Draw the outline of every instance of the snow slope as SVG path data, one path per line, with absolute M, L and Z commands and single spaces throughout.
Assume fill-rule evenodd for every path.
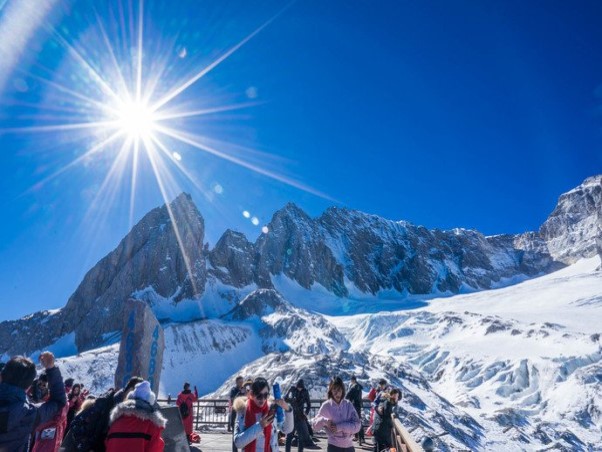
M 558 444 L 571 450 L 601 450 L 602 414 L 602 350 L 600 339 L 602 328 L 602 274 L 599 270 L 600 258 L 585 259 L 560 271 L 506 288 L 447 298 L 431 300 L 428 307 L 410 311 L 328 318 L 352 342 L 351 351 L 394 357 L 397 361 L 418 370 L 426 375 L 436 391 L 477 419 L 487 430 L 486 450 L 504 450 L 510 437 L 527 450 L 536 450 L 538 446 Z

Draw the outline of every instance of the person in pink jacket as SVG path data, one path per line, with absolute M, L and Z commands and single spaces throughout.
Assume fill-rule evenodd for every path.
M 357 413 L 352 403 L 348 400 L 344 398 L 345 394 L 345 387 L 341 378 L 337 377 L 330 382 L 328 390 L 328 400 L 322 404 L 317 415 L 312 421 L 313 426 L 315 430 L 325 429 L 328 436 L 328 452 L 354 452 L 353 439 L 354 435 L 360 430 L 361 422 Z

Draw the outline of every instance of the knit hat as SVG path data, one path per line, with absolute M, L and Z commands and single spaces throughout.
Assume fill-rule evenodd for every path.
M 301 379 L 297 381 L 296 387 L 299 388 L 303 389 L 305 388 L 304 381 L 305 380 Z
M 155 394 L 151 391 L 150 384 L 148 381 L 143 381 L 136 385 L 133 391 L 128 394 L 128 399 L 138 399 L 143 400 L 150 404 L 150 405 L 154 405 L 156 398 Z

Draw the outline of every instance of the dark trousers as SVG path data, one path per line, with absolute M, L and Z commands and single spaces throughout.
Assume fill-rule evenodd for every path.
M 327 452 L 355 452 L 355 447 L 343 448 L 336 446 L 335 446 L 329 443 L 327 448 Z
M 230 413 L 228 428 L 228 431 L 233 430 L 235 424 L 236 416 L 237 416 L 236 411 L 232 409 L 232 410 Z
M 286 435 L 285 450 L 285 452 L 291 452 L 292 442 L 293 439 L 295 435 L 295 431 L 294 431 Z M 303 442 L 299 437 L 297 440 L 297 451 L 299 452 L 303 452 L 304 448 Z
M 388 434 L 382 434 L 375 431 L 373 439 L 374 443 L 374 452 L 379 452 L 392 446 L 391 441 L 391 433 L 389 430 Z
M 294 430 L 287 435 L 286 439 L 285 448 L 285 452 L 291 452 L 292 440 L 296 432 L 298 445 L 297 448 L 298 452 L 303 452 L 304 446 L 308 443 L 312 441 L 308 431 L 308 426 L 307 421 L 303 418 L 299 417 L 295 417 L 294 422 Z
M 365 433 L 363 423 L 362 411 L 361 408 L 355 407 L 359 418 L 361 423 L 361 426 L 359 431 L 357 434 L 359 440 L 363 442 L 365 441 Z
M 362 424 L 358 433 L 358 437 L 360 441 L 365 442 L 365 434 L 364 427 Z
M 233 437 L 234 433 L 234 427 L 236 420 L 236 411 L 234 410 L 233 409 L 230 415 L 228 427 L 228 431 L 232 431 L 232 452 L 238 452 L 238 450 L 235 445 Z

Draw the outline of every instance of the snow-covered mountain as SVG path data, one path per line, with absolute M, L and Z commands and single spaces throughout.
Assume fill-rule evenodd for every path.
M 579 186 L 561 196 L 555 209 L 540 229 L 539 234 L 545 241 L 550 254 L 556 259 L 566 263 L 572 263 L 584 257 L 590 257 L 602 251 L 602 174 L 587 179 Z
M 588 444 L 602 446 L 602 348 L 600 340 L 602 329 L 602 275 L 599 257 L 593 257 L 554 273 L 502 289 L 431 300 L 428 307 L 411 311 L 386 312 L 370 315 L 341 316 L 329 318 L 352 343 L 350 351 L 394 357 L 424 375 L 436 391 L 477 420 L 487 433 L 487 450 L 501 450 L 510 439 L 526 450 L 537 450 L 546 446 L 561 445 L 568 450 L 588 450 Z
M 602 209 L 602 176 L 596 176 L 561 197 L 556 208 L 538 232 L 488 237 L 472 230 L 434 230 L 345 209 L 331 208 L 314 220 L 292 203 L 275 213 L 267 229 L 254 243 L 238 232 L 226 231 L 212 250 L 204 242 L 204 220 L 187 194 L 147 214 L 111 253 L 90 270 L 63 310 L 39 312 L 20 320 L 0 323 L 0 341 L 5 345 L 4 354 L 36 353 L 47 347 L 64 357 L 61 363 L 67 372 L 98 392 L 112 384 L 118 354 L 123 302 L 131 296 L 147 302 L 164 327 L 166 348 L 161 383 L 162 395 L 177 393 L 183 380 L 195 381 L 203 393 L 225 394 L 235 374 L 281 376 L 287 384 L 303 376 L 316 397 L 323 396 L 327 379 L 337 372 L 346 378 L 353 374 L 366 383 L 383 376 L 403 389 L 405 397 L 400 409 L 408 426 L 416 435 L 450 433 L 439 440 L 442 449 L 498 450 L 519 449 L 597 450 L 602 428 L 600 399 L 602 380 L 600 333 L 602 280 L 600 272 L 600 213 Z

